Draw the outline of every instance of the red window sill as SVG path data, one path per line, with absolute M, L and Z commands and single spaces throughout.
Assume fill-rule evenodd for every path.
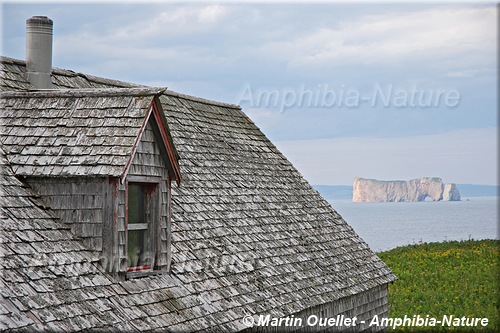
M 127 270 L 127 272 L 133 272 L 137 271 L 150 270 L 151 268 L 151 266 L 149 265 L 143 265 L 145 266 L 141 266 L 129 267 Z

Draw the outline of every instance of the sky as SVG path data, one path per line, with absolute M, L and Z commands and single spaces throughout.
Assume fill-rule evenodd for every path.
M 493 2 L 459 3 L 378 3 L 373 1 L 356 3 L 322 1 L 311 4 L 300 2 L 173 2 L 40 2 L 34 3 L 16 1 L 2 3 L 2 55 L 20 59 L 25 58 L 25 20 L 31 16 L 44 15 L 54 20 L 53 66 L 103 77 L 160 87 L 204 98 L 241 105 L 242 109 L 298 169 L 312 185 L 351 185 L 355 177 L 389 180 L 400 180 L 424 177 L 441 177 L 444 182 L 493 185 L 498 183 L 497 42 L 497 8 Z

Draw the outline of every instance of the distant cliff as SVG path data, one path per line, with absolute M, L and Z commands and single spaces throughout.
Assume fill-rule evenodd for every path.
M 391 202 L 414 201 L 424 201 L 428 197 L 434 201 L 460 201 L 460 194 L 455 184 L 443 184 L 442 178 L 434 177 L 426 177 L 424 178 L 414 179 L 407 181 L 382 181 L 371 179 L 355 178 L 353 186 L 353 202 Z

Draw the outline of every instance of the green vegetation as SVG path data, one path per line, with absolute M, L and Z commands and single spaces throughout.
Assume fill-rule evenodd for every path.
M 469 328 L 459 327 L 443 327 L 439 325 L 427 329 L 431 331 L 442 330 L 467 331 L 500 331 L 499 284 L 500 273 L 498 264 L 500 240 L 472 241 L 429 243 L 400 247 L 378 254 L 383 261 L 388 265 L 399 278 L 395 283 L 389 286 L 389 318 L 395 318 L 412 317 L 417 314 L 424 318 L 428 315 L 441 320 L 445 314 L 461 318 L 488 318 L 489 322 L 487 327 L 478 326 Z M 414 331 L 421 331 L 421 328 L 411 327 L 401 327 L 395 330 Z

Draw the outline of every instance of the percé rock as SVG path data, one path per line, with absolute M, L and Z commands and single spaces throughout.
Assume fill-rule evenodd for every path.
M 415 201 L 424 201 L 427 197 L 434 201 L 460 201 L 460 194 L 455 184 L 443 184 L 442 178 L 434 177 L 427 177 L 403 181 L 381 181 L 373 179 L 366 179 L 355 177 L 353 187 L 353 202 L 392 202 Z

